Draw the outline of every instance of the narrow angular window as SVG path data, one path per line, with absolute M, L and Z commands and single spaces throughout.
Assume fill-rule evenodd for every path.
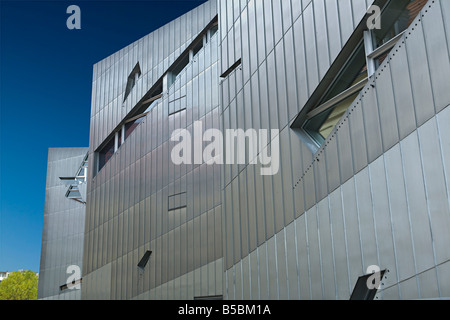
M 141 74 L 141 71 L 139 63 L 138 62 L 130 74 L 127 81 L 126 89 L 124 97 L 124 101 L 126 101 L 126 100 L 134 87 L 137 81 L 137 80 Z

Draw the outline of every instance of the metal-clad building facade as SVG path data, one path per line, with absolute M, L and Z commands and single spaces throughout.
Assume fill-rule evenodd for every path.
M 88 184 L 84 249 L 82 299 L 191 299 L 197 297 L 222 296 L 226 299 L 349 299 L 358 279 L 372 264 L 389 271 L 376 297 L 383 299 L 433 298 L 450 296 L 450 201 L 450 131 L 449 49 L 450 5 L 445 1 L 427 1 L 406 31 L 402 34 L 322 145 L 314 152 L 304 140 L 296 124 L 308 106 L 333 78 L 366 28 L 367 10 L 372 4 L 383 6 L 387 1 L 351 0 L 244 0 L 238 1 L 212 0 L 95 65 L 94 72 L 89 159 L 90 174 Z M 280 148 L 280 169 L 274 176 L 261 176 L 259 164 L 221 165 L 174 165 L 171 160 L 172 132 L 185 127 L 194 135 L 194 122 L 202 121 L 203 129 L 277 129 Z M 117 149 L 117 139 L 121 127 L 152 90 L 162 84 L 162 96 L 133 133 Z M 98 168 L 98 154 L 114 136 L 116 140 L 115 153 L 102 168 Z M 168 84 L 168 76 L 173 68 L 188 52 L 190 61 L 174 82 Z M 136 65 L 140 71 L 133 89 L 126 95 L 128 82 Z M 147 251 L 152 251 L 147 267 L 140 269 L 137 265 Z M 209 39 L 210 28 L 217 15 L 219 33 Z M 194 55 L 191 49 L 198 39 L 203 39 L 203 48 Z
M 278 175 L 261 177 L 257 166 L 224 167 L 223 189 L 225 296 L 229 299 L 348 299 L 358 279 L 372 264 L 390 270 L 382 288 L 378 293 L 378 298 L 397 299 L 442 297 L 450 295 L 449 277 L 450 273 L 449 150 L 450 96 L 448 76 L 450 70 L 449 49 L 450 5 L 445 1 L 429 1 L 345 114 L 321 148 L 314 155 L 291 126 L 365 16 L 372 1 L 328 1 L 324 0 L 298 1 L 271 0 L 267 1 L 220 1 L 221 58 L 222 70 L 242 57 L 242 68 L 221 84 L 224 128 L 279 128 L 281 168 Z
M 40 265 L 38 291 L 38 299 L 65 300 L 76 300 L 81 298 L 81 290 L 61 290 L 60 287 L 65 285 L 72 273 L 67 273 L 68 266 L 82 266 L 85 214 L 85 205 L 66 198 L 68 186 L 61 181 L 59 177 L 71 177 L 75 175 L 87 153 L 89 148 L 49 148 L 48 157 L 46 190 Z
M 220 173 L 220 166 L 196 165 L 175 166 L 171 160 L 171 151 L 176 142 L 170 141 L 173 130 L 186 127 L 193 135 L 193 122 L 202 121 L 204 129 L 220 127 L 219 93 L 218 38 L 217 34 L 209 38 L 209 28 L 217 15 L 216 2 L 211 0 L 95 65 L 94 72 L 92 113 L 91 118 L 90 165 L 95 166 L 95 153 L 113 131 L 120 128 L 124 119 L 146 93 L 162 82 L 166 89 L 144 120 L 123 143 L 111 159 L 97 174 L 92 169 L 88 188 L 82 299 L 127 299 L 138 298 L 165 299 L 169 298 L 190 299 L 196 297 L 222 295 L 222 257 Z M 187 55 L 191 60 L 172 84 L 167 84 L 167 70 L 178 60 Z M 128 77 L 138 62 L 142 72 L 127 99 L 123 103 Z M 148 264 L 143 270 L 136 267 L 146 251 L 153 251 Z M 192 43 L 198 40 L 203 42 L 203 48 L 194 55 L 190 53 Z

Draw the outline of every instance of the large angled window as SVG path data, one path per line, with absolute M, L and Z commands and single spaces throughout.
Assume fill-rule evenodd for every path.
M 373 75 L 389 54 L 392 49 L 426 4 L 427 0 L 390 0 L 382 10 L 381 18 L 381 29 L 368 30 L 360 32 L 353 36 L 353 41 L 348 41 L 353 48 L 344 48 L 350 58 L 338 60 L 344 62 L 339 66 L 333 66 L 337 71 L 331 81 L 325 77 L 328 87 L 323 88 L 323 83 L 319 95 L 315 92 L 305 108 L 307 111 L 302 113 L 294 123 L 293 127 L 301 129 L 301 136 L 309 141 L 305 141 L 312 151 L 317 151 L 331 133 L 336 125 L 367 83 L 369 78 Z
M 318 106 L 307 114 L 303 128 L 314 141 L 317 145 L 321 145 L 331 133 L 335 126 L 355 99 L 361 90 L 367 82 L 368 76 L 366 62 L 364 47 L 361 43 L 353 57 L 351 58 L 341 74 L 337 77 L 334 83 L 322 99 Z

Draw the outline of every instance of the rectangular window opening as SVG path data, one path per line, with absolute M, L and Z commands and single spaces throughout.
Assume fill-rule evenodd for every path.
M 228 69 L 219 77 L 221 78 L 225 78 L 229 75 L 236 69 L 240 66 L 242 61 L 241 60 L 240 58 L 239 60 L 238 60 Z
M 383 270 L 378 272 L 370 274 L 369 274 L 359 277 L 350 298 L 350 300 L 374 300 L 378 290 L 378 288 L 371 288 L 368 286 L 368 282 L 370 277 L 375 277 L 379 279 L 380 283 L 384 276 L 387 270 Z
M 200 51 L 203 47 L 203 39 L 202 39 L 200 40 L 199 40 L 197 44 L 193 47 L 193 56 L 196 56 Z
M 116 140 L 112 139 L 98 152 L 98 170 L 96 171 L 100 171 L 110 160 L 113 156 L 115 152 L 115 141 Z
M 146 251 L 144 255 L 139 262 L 137 266 L 141 269 L 145 269 L 146 266 L 149 260 L 152 253 L 152 251 L 148 251 L 150 250 Z
M 124 98 L 124 102 L 125 102 L 135 85 L 138 78 L 141 74 L 141 70 L 140 67 L 139 62 L 138 62 L 133 69 L 129 76 L 128 76 L 126 88 Z
M 182 56 L 180 61 L 169 71 L 168 76 L 168 87 L 171 87 L 172 85 L 184 70 L 188 65 L 190 61 L 189 53 L 187 53 Z

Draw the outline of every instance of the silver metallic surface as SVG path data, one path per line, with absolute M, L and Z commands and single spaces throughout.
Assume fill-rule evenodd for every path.
M 82 299 L 191 299 L 195 297 L 223 295 L 225 299 L 348 299 L 358 278 L 373 264 L 390 271 L 377 297 L 387 299 L 432 298 L 449 296 L 450 186 L 449 108 L 450 92 L 448 87 L 450 7 L 446 1 L 430 1 L 368 82 L 317 153 L 313 153 L 291 126 L 334 64 L 343 48 L 365 19 L 367 7 L 380 1 L 357 0 L 244 0 L 240 1 L 212 0 L 94 65 L 89 164 L 93 168 L 95 154 L 133 112 L 146 93 L 161 80 L 181 54 L 188 53 L 193 42 L 218 14 L 219 33 L 198 53 L 141 124 L 95 176 L 91 169 L 88 182 L 83 267 Z M 201 120 L 204 128 L 235 129 L 279 129 L 280 169 L 275 176 L 260 176 L 261 165 L 174 165 L 169 157 L 174 143 L 169 140 L 174 129 L 185 128 L 193 135 L 196 120 Z M 142 74 L 124 104 L 123 97 L 128 76 L 138 61 Z M 138 270 L 137 264 L 148 249 L 153 253 L 144 271 Z M 240 59 L 242 63 L 225 78 L 219 77 Z

